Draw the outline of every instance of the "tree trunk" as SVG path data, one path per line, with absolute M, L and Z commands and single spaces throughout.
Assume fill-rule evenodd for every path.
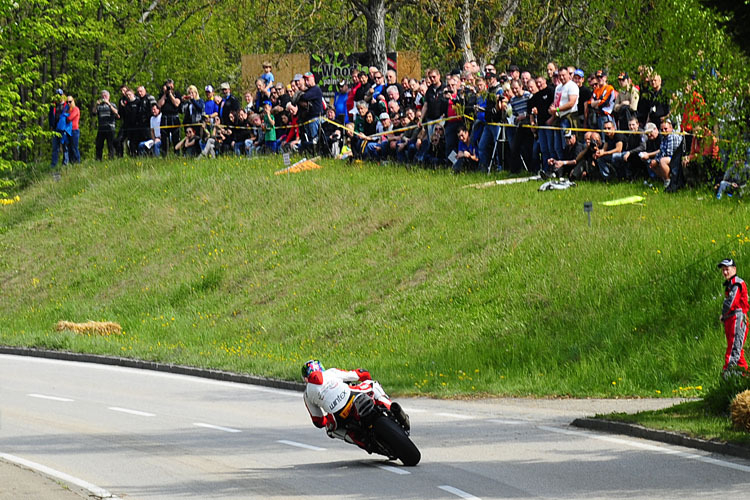
M 462 64 L 475 59 L 475 57 L 472 49 L 471 40 L 471 14 L 472 0 L 463 0 L 459 17 L 456 24 L 455 45 L 461 50 L 462 56 Z
M 509 25 L 512 18 L 519 5 L 520 0 L 505 0 L 506 5 L 498 27 L 496 31 L 496 35 L 491 39 L 489 46 L 489 54 L 493 55 L 499 52 L 504 41 L 505 30 Z M 486 61 L 482 61 L 482 66 L 486 65 Z
M 397 46 L 400 30 L 401 12 L 397 10 L 393 15 L 393 26 L 390 30 L 390 33 L 388 43 L 388 51 L 393 52 L 397 51 Z
M 385 16 L 386 12 L 385 5 L 385 0 L 368 0 L 368 9 L 364 12 L 367 22 L 367 28 L 366 45 L 370 64 L 379 68 L 381 72 L 385 73 L 387 69 L 387 57 L 385 47 L 386 30 L 385 29 Z

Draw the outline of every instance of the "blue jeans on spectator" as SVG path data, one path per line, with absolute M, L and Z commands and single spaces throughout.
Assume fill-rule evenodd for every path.
M 58 132 L 59 135 L 53 136 L 52 149 L 52 153 L 51 166 L 52 168 L 56 167 L 60 153 L 62 153 L 62 164 L 67 165 L 69 161 L 68 149 L 66 146 L 69 139 L 64 132 Z
M 148 141 L 143 141 L 138 144 L 138 154 L 145 155 L 148 151 L 152 151 L 155 157 L 160 157 L 160 151 L 161 141 L 155 141 L 150 147 L 146 144 L 151 141 Z
M 495 144 L 500 134 L 500 126 L 496 125 L 485 125 L 481 138 L 479 142 L 478 152 L 480 168 L 483 171 L 488 172 L 491 167 L 490 165 Z M 498 164 L 498 170 L 502 170 L 502 166 Z M 500 143 L 497 148 L 502 147 Z M 496 151 L 495 156 L 498 156 Z
M 555 156 L 555 159 L 559 159 L 563 158 L 565 142 L 564 135 L 567 129 L 570 128 L 570 121 L 566 116 L 560 119 L 559 126 L 561 130 L 556 130 L 552 131 L 553 135 L 554 146 L 553 148 Z
M 70 162 L 75 163 L 80 163 L 81 160 L 79 148 L 80 130 L 76 129 L 77 130 L 72 130 L 72 134 L 69 138 L 69 143 L 68 147 L 69 153 L 69 158 Z
M 314 144 L 318 144 L 318 132 L 320 127 L 320 123 L 321 117 L 317 117 L 312 119 L 312 121 L 305 126 L 308 136 L 308 140 Z
M 471 145 L 478 149 L 481 138 L 486 122 L 482 121 L 475 121 L 472 128 L 471 137 Z
M 552 158 L 559 160 L 561 159 L 561 157 L 557 157 L 554 148 L 554 135 L 557 131 L 546 129 L 539 128 L 538 131 L 539 138 L 538 139 L 542 157 L 542 169 L 549 169 L 548 160 Z

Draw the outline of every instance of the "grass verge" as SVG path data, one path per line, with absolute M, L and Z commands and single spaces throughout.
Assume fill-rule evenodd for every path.
M 750 212 L 741 200 L 716 200 L 707 192 L 685 191 L 671 196 L 633 184 L 582 184 L 571 190 L 539 193 L 535 182 L 475 190 L 462 187 L 488 178 L 398 167 L 323 161 L 321 170 L 283 176 L 272 175 L 282 166 L 279 158 L 224 159 L 214 161 L 122 160 L 69 167 L 58 182 L 43 176 L 20 193 L 21 202 L 0 208 L 0 343 L 117 355 L 295 379 L 302 361 L 315 356 L 327 365 L 368 368 L 394 393 L 439 396 L 516 395 L 602 397 L 657 396 L 700 396 L 706 381 L 716 378 L 725 344 L 717 318 L 722 298 L 715 262 L 729 255 L 750 271 L 748 252 Z M 123 325 L 123 335 L 100 337 L 53 331 L 59 321 L 113 320 Z M 641 204 L 605 207 L 600 202 L 636 194 L 646 197 Z M 583 202 L 594 201 L 591 227 L 583 211 Z

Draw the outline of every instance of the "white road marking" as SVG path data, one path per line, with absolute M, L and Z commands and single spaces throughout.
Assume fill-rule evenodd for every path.
M 539 429 L 555 433 L 570 435 L 595 439 L 661 453 L 698 461 L 744 472 L 750 472 L 750 466 L 743 465 L 731 462 L 700 455 L 635 441 L 591 433 L 592 432 L 570 430 L 544 426 L 538 426 Z
M 52 396 L 33 393 L 27 395 L 31 397 L 48 400 L 63 402 L 71 402 L 75 401 L 73 399 L 53 396 Z
M 494 423 L 506 425 L 521 425 L 528 424 L 528 422 L 524 421 L 517 420 L 495 419 L 490 419 L 487 421 Z
M 194 426 L 211 429 L 218 430 L 225 432 L 232 433 L 238 433 L 242 432 L 241 430 L 225 427 L 210 424 L 204 423 L 193 423 Z
M 378 464 L 373 464 L 377 467 L 383 470 L 394 473 L 400 475 L 408 475 L 411 473 L 410 472 L 398 467 L 388 465 Z
M 408 413 L 406 414 L 413 413 L 424 413 L 428 411 L 424 409 L 414 408 L 404 408 L 404 412 L 405 411 Z
M 5 460 L 39 472 L 46 475 L 77 486 L 90 492 L 93 496 L 99 498 L 116 499 L 120 498 L 106 490 L 81 479 L 75 477 L 40 464 L 12 455 L 0 453 L 0 458 Z
M 140 416 L 149 417 L 154 417 L 156 414 L 136 410 L 118 407 L 108 407 L 109 410 Z
M 466 420 L 473 419 L 474 417 L 467 415 L 458 414 L 450 413 L 437 413 L 437 415 L 443 416 L 445 417 L 459 419 Z
M 279 440 L 277 442 L 283 444 L 295 447 L 316 451 L 324 451 L 327 449 L 319 447 L 302 443 L 286 440 Z
M 440 489 L 464 499 L 469 500 L 482 500 L 477 497 L 466 492 L 451 486 L 445 485 L 437 487 Z

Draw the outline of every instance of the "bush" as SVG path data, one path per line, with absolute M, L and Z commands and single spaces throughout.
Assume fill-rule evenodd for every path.
M 741 373 L 736 372 L 726 377 L 720 377 L 718 383 L 714 386 L 709 388 L 703 400 L 706 409 L 712 414 L 725 416 L 728 415 L 730 405 L 737 395 L 746 390 L 750 390 L 750 378 Z

